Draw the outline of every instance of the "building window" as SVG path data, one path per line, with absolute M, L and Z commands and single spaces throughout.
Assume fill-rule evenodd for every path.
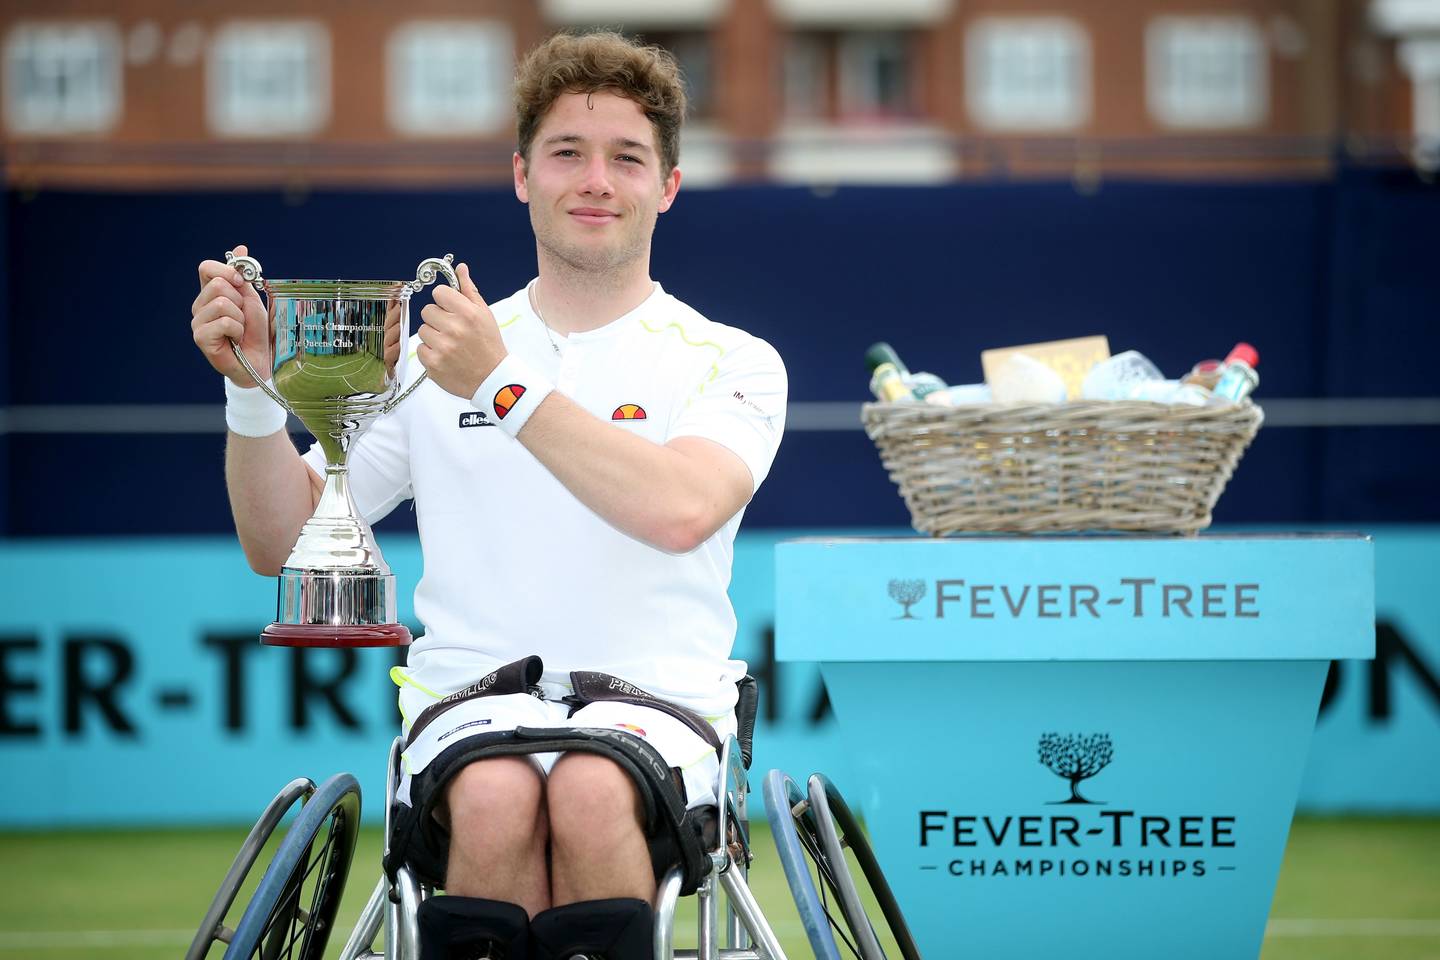
M 792 33 L 786 39 L 783 79 L 783 104 L 788 119 L 861 123 L 877 120 L 910 119 L 918 115 L 916 88 L 919 68 L 913 34 L 888 30 L 851 30 L 835 32 L 819 31 Z
M 1196 17 L 1166 16 L 1153 19 L 1146 29 L 1146 99 L 1151 114 L 1161 126 L 1181 128 L 1241 128 L 1259 126 L 1268 113 L 1268 52 L 1260 28 L 1244 17 Z
M 123 43 L 115 25 L 100 23 L 20 23 L 8 33 L 4 47 L 4 103 L 6 126 L 17 134 L 81 134 L 106 132 L 117 124 L 121 114 Z
M 679 64 L 685 85 L 689 117 L 703 122 L 712 118 L 717 110 L 715 64 L 710 31 L 692 30 L 638 30 L 638 39 L 645 43 L 659 46 L 670 52 Z
M 1065 130 L 1083 126 L 1090 118 L 1090 48 L 1088 35 L 1074 22 L 1059 18 L 1039 17 L 1031 18 L 983 18 L 976 21 L 966 36 L 966 89 L 969 112 L 978 125 L 989 129 L 1022 131 Z
M 839 34 L 837 52 L 841 119 L 881 119 L 910 117 L 915 114 L 914 95 L 914 68 L 909 35 L 892 31 L 852 31 Z
M 505 23 L 485 21 L 429 22 L 409 23 L 396 29 L 389 40 L 387 85 L 390 122 L 394 129 L 410 135 L 470 135 L 495 131 L 507 122 L 511 110 L 510 88 L 514 67 L 514 38 Z
M 319 23 L 285 21 L 232 23 L 219 28 L 213 40 L 208 65 L 208 109 L 211 128 L 221 135 L 265 137 L 310 134 L 322 129 L 330 117 L 330 45 L 328 31 Z
M 784 113 L 789 120 L 822 120 L 830 115 L 829 78 L 829 39 L 821 34 L 799 33 L 786 36 L 781 80 L 783 85 L 782 98 Z
M 1415 159 L 1420 166 L 1431 171 L 1440 169 L 1440 38 L 1415 37 L 1400 41 L 1397 51 L 1400 64 L 1412 81 L 1412 130 L 1415 140 Z

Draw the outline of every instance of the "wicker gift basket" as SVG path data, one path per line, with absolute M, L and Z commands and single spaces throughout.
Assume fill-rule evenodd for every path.
M 1135 401 L 1079 401 L 1056 404 L 1001 403 L 949 407 L 919 402 L 867 403 L 862 409 L 863 422 L 910 511 L 914 529 L 937 537 L 957 533 L 1127 531 L 1192 534 L 1210 525 L 1212 508 L 1263 420 L 1263 411 L 1247 399 L 1240 403 L 1199 407 Z

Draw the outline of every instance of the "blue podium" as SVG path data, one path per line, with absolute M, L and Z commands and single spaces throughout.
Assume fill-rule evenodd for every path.
M 873 845 L 926 957 L 1225 960 L 1258 956 L 1330 659 L 1374 657 L 1373 544 L 1360 535 L 1236 536 L 1190 538 L 1096 537 L 1001 539 L 804 539 L 776 546 L 777 659 L 819 662 L 842 734 L 852 747 L 848 779 L 838 784 L 866 819 Z

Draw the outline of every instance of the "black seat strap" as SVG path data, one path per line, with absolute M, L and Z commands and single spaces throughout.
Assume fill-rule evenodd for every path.
M 571 671 L 570 676 L 574 693 L 561 700 L 571 706 L 571 716 L 583 706 L 599 701 L 617 702 L 656 709 L 677 719 L 706 741 L 718 754 L 721 750 L 721 742 L 713 726 L 693 712 L 656 696 L 620 678 L 598 671 Z
M 461 703 L 481 697 L 527 693 L 538 697 L 540 693 L 539 682 L 544 670 L 543 663 L 539 656 L 529 656 L 500 667 L 480 680 L 447 696 L 425 708 L 416 719 L 406 737 L 405 744 L 407 748 L 414 743 L 423 729 L 445 712 Z

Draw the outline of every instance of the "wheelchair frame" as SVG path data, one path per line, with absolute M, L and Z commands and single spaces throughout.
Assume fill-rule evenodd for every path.
M 737 740 L 732 735 L 723 743 L 717 794 L 718 802 L 717 845 L 709 851 L 710 871 L 696 893 L 698 908 L 697 950 L 674 950 L 674 921 L 682 884 L 681 868 L 671 867 L 659 883 L 655 913 L 654 957 L 672 960 L 786 960 L 786 956 L 747 883 L 748 868 L 752 858 L 749 847 L 747 805 L 748 779 Z M 400 867 L 393 885 L 383 872 L 339 956 L 340 960 L 419 960 L 419 932 L 416 920 L 419 904 L 434 893 L 427 885 L 420 884 L 409 867 Z M 385 841 L 388 854 L 403 738 L 397 737 L 390 749 L 385 816 Z M 720 947 L 721 924 L 718 894 L 723 889 L 727 898 L 723 929 L 727 946 Z M 374 953 L 369 948 L 384 926 L 384 953 Z
M 187 960 L 202 960 L 216 940 L 232 945 L 226 952 L 272 960 L 291 955 L 297 941 L 306 960 L 315 933 L 326 939 L 349 869 L 359 808 L 359 789 L 352 776 L 341 773 L 318 788 L 304 777 L 291 782 L 269 805 L 242 845 L 187 954 Z M 806 795 L 780 770 L 772 770 L 764 783 L 768 813 L 780 860 L 813 949 L 820 960 L 839 960 L 832 928 L 849 927 L 854 939 L 841 938 L 861 960 L 885 960 L 845 862 L 843 848 L 852 850 L 905 960 L 920 960 L 901 913 L 856 821 L 835 787 L 819 773 L 811 777 Z M 707 851 L 707 871 L 696 890 L 698 910 L 696 949 L 674 949 L 674 920 L 684 881 L 682 865 L 672 866 L 658 883 L 653 942 L 654 960 L 786 960 L 786 955 L 747 882 L 751 854 L 748 814 L 748 769 L 740 742 L 732 735 L 721 745 L 714 846 Z M 418 908 L 434 892 L 403 865 L 392 880 L 383 870 L 338 958 L 345 960 L 420 960 Z M 265 842 L 295 801 L 313 796 L 324 803 L 307 803 L 279 848 L 234 931 L 224 925 L 225 916 Z M 397 736 L 388 755 L 385 807 L 385 854 L 388 859 L 404 741 Z M 299 903 L 308 874 L 320 868 L 310 906 L 313 917 Z M 307 867 L 317 836 L 329 824 L 330 830 L 314 863 Z M 843 914 L 839 921 L 829 910 L 825 891 L 832 891 Z M 383 928 L 383 953 L 372 949 Z M 722 890 L 726 901 L 723 923 L 719 901 Z M 813 866 L 821 880 L 818 889 L 810 871 Z M 271 927 L 283 915 L 284 927 Z M 333 847 L 338 830 L 341 848 Z

